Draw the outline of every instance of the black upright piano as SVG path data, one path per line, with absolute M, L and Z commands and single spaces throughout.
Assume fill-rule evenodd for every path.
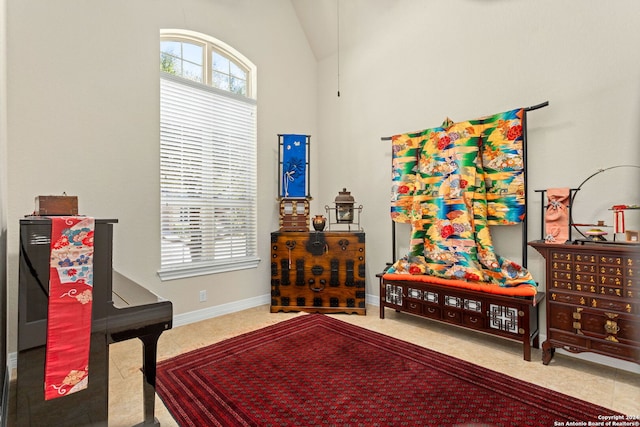
M 46 217 L 25 217 L 20 222 L 20 247 L 17 376 L 17 426 L 108 426 L 109 370 L 109 344 L 135 338 L 143 342 L 143 412 L 140 425 L 159 425 L 154 413 L 157 343 L 162 332 L 172 328 L 172 305 L 170 301 L 163 300 L 112 269 L 112 249 L 113 225 L 118 220 L 108 219 L 96 219 L 94 233 L 93 292 L 91 340 L 88 388 L 70 395 L 48 401 L 44 401 L 44 379 L 47 321 L 51 220 Z

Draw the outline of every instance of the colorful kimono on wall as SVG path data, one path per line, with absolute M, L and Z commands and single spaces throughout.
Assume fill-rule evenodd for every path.
M 522 121 L 524 113 L 524 109 L 516 109 L 480 119 L 478 125 L 482 132 L 482 169 L 486 185 L 486 193 L 488 209 L 487 221 L 489 225 L 509 225 L 519 223 L 524 219 L 526 199 L 524 185 L 523 132 Z
M 536 285 L 529 273 L 517 264 L 499 256 L 494 251 L 488 225 L 519 223 L 524 217 L 524 205 L 522 147 L 522 108 L 476 120 L 454 123 L 447 119 L 442 126 L 414 133 L 393 136 L 393 162 L 391 215 L 394 221 L 413 224 L 409 254 L 398 261 L 388 270 L 389 274 L 416 274 L 503 286 Z
M 481 138 L 481 153 L 486 187 L 488 210 L 487 220 L 489 225 L 507 225 L 519 223 L 524 219 L 525 211 L 524 176 L 522 125 L 523 109 L 517 109 L 466 122 L 471 132 Z M 457 125 L 447 117 L 442 126 L 413 133 L 397 135 L 392 138 L 393 157 L 392 162 L 392 184 L 391 215 L 394 222 L 409 223 L 412 199 L 415 192 L 416 174 L 419 156 L 425 136 L 435 132 L 444 132 Z

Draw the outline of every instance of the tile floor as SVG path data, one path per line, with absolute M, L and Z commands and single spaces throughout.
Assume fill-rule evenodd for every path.
M 523 361 L 521 344 L 443 324 L 386 309 L 384 319 L 379 319 L 379 307 L 369 305 L 366 316 L 340 314 L 330 315 L 343 321 L 414 343 L 459 358 L 484 366 L 522 380 L 530 382 L 627 414 L 640 415 L 640 375 L 569 357 L 557 353 L 549 365 L 545 367 L 541 362 L 541 353 L 539 349 L 532 349 L 532 362 Z M 300 315 L 305 313 L 271 313 L 266 305 L 175 328 L 164 333 L 159 340 L 158 361 L 244 333 Z M 142 403 L 141 344 L 137 339 L 111 345 L 109 421 L 110 426 L 131 426 L 143 421 Z M 160 400 L 156 398 L 156 416 L 163 427 L 177 425 Z

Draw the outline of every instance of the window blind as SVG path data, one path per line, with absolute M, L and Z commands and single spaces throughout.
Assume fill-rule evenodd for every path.
M 160 81 L 160 104 L 161 268 L 158 275 L 164 280 L 255 267 L 259 260 L 257 256 L 257 207 L 256 104 L 254 100 L 162 73 Z

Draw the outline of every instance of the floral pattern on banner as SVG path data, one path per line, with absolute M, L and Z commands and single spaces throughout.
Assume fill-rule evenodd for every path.
M 519 223 L 524 219 L 526 202 L 524 182 L 523 134 L 522 119 L 524 113 L 523 109 L 516 109 L 480 119 L 476 126 L 480 126 L 482 134 L 482 173 L 486 183 L 487 213 L 487 219 L 488 225 L 507 225 Z
M 83 217 L 51 217 L 52 226 L 51 239 L 49 293 L 46 354 L 45 361 L 45 400 L 49 400 L 67 395 L 87 388 L 88 384 L 90 341 L 92 318 L 92 305 L 94 236 L 95 222 L 93 218 Z
M 395 221 L 412 224 L 410 252 L 391 267 L 387 273 L 437 276 L 441 278 L 480 282 L 502 286 L 536 285 L 529 273 L 519 265 L 495 254 L 488 226 L 495 224 L 512 224 L 524 219 L 524 174 L 522 158 L 522 108 L 471 121 L 452 123 L 449 119 L 439 127 L 393 137 L 393 179 L 391 214 Z
M 525 211 L 523 141 L 523 133 L 522 120 L 525 111 L 521 108 L 457 124 L 447 117 L 441 126 L 413 133 L 397 135 L 392 138 L 392 182 L 391 217 L 395 222 L 410 223 L 412 215 L 418 214 L 412 211 L 413 196 L 421 192 L 421 183 L 417 173 L 421 154 L 425 141 L 438 136 L 441 147 L 460 138 L 478 137 L 482 160 L 482 173 L 486 183 L 487 219 L 489 225 L 506 225 L 518 223 L 524 219 Z

